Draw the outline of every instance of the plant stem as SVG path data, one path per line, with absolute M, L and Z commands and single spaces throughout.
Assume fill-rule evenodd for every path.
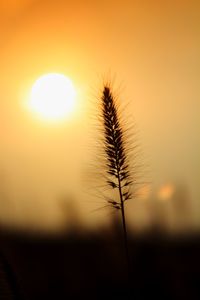
M 126 223 L 125 214 L 124 203 L 122 191 L 119 171 L 119 169 L 117 173 L 118 181 L 119 193 L 121 205 L 122 220 L 123 228 L 124 244 L 125 248 L 126 260 L 127 264 L 128 278 L 130 275 L 130 260 L 128 246 L 128 241 L 127 234 Z

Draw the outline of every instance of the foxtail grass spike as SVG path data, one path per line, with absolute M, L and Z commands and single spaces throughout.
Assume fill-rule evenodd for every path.
M 122 127 L 120 121 L 117 105 L 114 97 L 110 87 L 105 84 L 103 91 L 101 99 L 102 114 L 104 141 L 104 152 L 106 160 L 106 172 L 108 176 L 107 183 L 112 189 L 116 189 L 118 192 L 118 200 L 114 199 L 107 202 L 115 209 L 121 210 L 123 229 L 124 240 L 126 255 L 128 266 L 130 269 L 129 253 L 128 249 L 127 234 L 125 212 L 124 207 L 124 203 L 131 198 L 131 193 L 130 188 L 132 183 L 132 179 L 130 174 L 128 160 L 126 150 L 125 138 Z

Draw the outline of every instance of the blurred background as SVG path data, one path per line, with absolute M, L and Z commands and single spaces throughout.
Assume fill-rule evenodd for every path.
M 0 30 L 1 34 L 0 61 L 1 65 L 0 138 L 1 149 L 0 162 L 0 189 L 1 199 L 0 222 L 17 226 L 55 228 L 66 224 L 68 216 L 63 215 L 62 205 L 71 201 L 79 212 L 79 216 L 86 226 L 109 221 L 104 211 L 93 214 L 89 212 L 99 206 L 93 202 L 94 198 L 88 196 L 84 180 L 87 176 L 87 166 L 92 162 L 95 150 L 91 145 L 91 140 L 95 139 L 91 119 L 103 80 L 108 73 L 114 79 L 121 103 L 128 104 L 127 113 L 132 115 L 139 131 L 137 138 L 143 150 L 143 163 L 149 167 L 143 170 L 151 185 L 141 192 L 142 196 L 128 204 L 128 222 L 141 231 L 154 222 L 160 222 L 170 230 L 200 230 L 200 189 L 199 185 L 200 173 L 199 153 L 200 149 L 199 114 L 200 108 L 199 91 L 200 61 L 199 57 L 200 45 L 200 1 L 89 1 L 72 1 L 0 0 Z M 49 72 L 60 72 L 72 79 L 77 91 L 77 109 L 74 117 L 57 124 L 51 124 L 35 119 L 26 106 L 31 87 L 38 77 Z

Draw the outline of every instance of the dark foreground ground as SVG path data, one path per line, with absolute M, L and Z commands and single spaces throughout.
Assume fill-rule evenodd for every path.
M 120 234 L 114 236 L 105 231 L 93 234 L 84 234 L 80 235 L 75 232 L 64 236 L 48 237 L 7 232 L 0 230 L 0 299 L 18 299 L 22 300 L 51 299 L 173 299 L 200 299 L 200 235 L 169 238 L 154 234 L 129 238 L 131 262 L 130 266 L 131 275 L 128 281 L 126 277 L 126 267 Z

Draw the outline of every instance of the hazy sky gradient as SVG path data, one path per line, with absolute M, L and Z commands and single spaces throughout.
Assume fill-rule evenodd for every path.
M 116 77 L 116 87 L 120 86 L 122 101 L 128 101 L 140 132 L 139 138 L 151 171 L 152 186 L 155 191 L 163 184 L 168 183 L 185 186 L 193 212 L 193 223 L 200 226 L 200 158 L 200 90 L 199 86 L 200 74 L 200 1 L 179 0 L 167 1 L 71 1 L 2 0 L 0 4 L 0 60 L 1 70 L 0 85 L 1 99 L 0 103 L 1 145 L 0 168 L 4 182 L 3 187 L 14 205 L 10 204 L 20 217 L 22 210 L 27 214 L 27 206 L 32 216 L 34 210 L 36 215 L 48 221 L 56 212 L 55 198 L 72 193 L 80 182 L 85 165 L 90 162 L 88 123 L 90 116 L 90 103 L 94 90 L 99 90 L 102 76 L 109 73 Z M 48 72 L 60 72 L 70 76 L 78 90 L 79 109 L 74 120 L 67 120 L 63 125 L 51 126 L 36 120 L 23 107 L 31 85 L 37 77 Z M 5 211 L 9 211 L 6 202 L 2 199 Z M 141 215 L 137 212 L 137 217 Z

